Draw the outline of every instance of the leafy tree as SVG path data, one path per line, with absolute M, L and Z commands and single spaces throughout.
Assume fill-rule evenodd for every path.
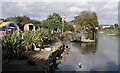
M 119 26 L 120 25 L 116 23 L 114 24 L 115 28 L 118 28 Z
M 82 30 L 87 31 L 85 30 L 90 31 L 91 28 L 94 28 L 98 26 L 98 21 L 97 14 L 94 12 L 86 11 L 82 11 L 80 15 L 75 17 L 74 18 L 74 23 L 77 25 L 75 29 L 79 32 Z
M 64 22 L 64 31 L 74 31 L 74 29 L 72 25 L 65 21 Z
M 42 25 L 44 27 L 51 29 L 51 28 L 55 29 L 56 28 L 61 24 L 62 24 L 62 19 L 60 15 L 56 13 L 53 13 L 51 16 L 50 14 L 46 20 L 43 20 Z
M 110 29 L 114 29 L 114 25 L 110 25 Z
M 72 25 L 65 25 L 64 27 L 64 31 L 74 31 L 74 29 Z

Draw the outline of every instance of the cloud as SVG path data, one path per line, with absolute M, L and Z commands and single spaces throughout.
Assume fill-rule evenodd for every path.
M 0 19 L 2 15 L 2 3 L 0 3 Z
M 17 2 L 21 1 L 26 2 L 84 2 L 82 3 L 87 2 L 108 2 L 108 0 L 83 0 L 85 1 L 81 0 L 1 0 L 4 2 Z M 118 2 L 120 0 L 109 0 L 109 2 Z
M 118 12 L 117 2 L 26 2 L 20 1 L 22 2 L 3 2 L 2 5 L 2 13 L 3 17 L 15 16 L 22 15 L 26 15 L 30 17 L 30 18 L 42 20 L 46 19 L 48 16 L 49 15 L 53 13 L 59 13 L 61 16 L 66 15 L 68 21 L 73 20 L 75 16 L 79 15 L 82 11 L 87 10 L 93 11 L 97 13 L 99 20 L 100 24 L 111 24 L 116 22 L 118 21 L 117 17 L 118 15 L 117 11 Z
M 116 4 L 113 3 L 115 2 L 109 2 L 102 8 L 108 9 L 117 8 L 118 7 L 118 3 Z
M 77 7 L 70 7 L 68 10 L 71 12 L 80 12 L 84 10 Z

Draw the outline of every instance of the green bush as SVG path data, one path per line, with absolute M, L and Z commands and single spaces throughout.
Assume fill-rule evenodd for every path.
M 51 37 L 51 35 L 47 29 L 40 29 L 36 31 L 30 31 L 22 33 L 23 37 L 23 38 L 16 36 L 19 35 L 15 32 L 9 32 L 7 31 L 5 36 L 1 39 L 0 39 L 2 42 L 2 53 L 3 59 L 15 59 L 20 57 L 23 53 L 23 48 L 27 48 L 25 49 L 30 50 L 32 49 L 32 45 L 34 44 L 42 46 L 44 41 L 45 40 L 49 40 Z

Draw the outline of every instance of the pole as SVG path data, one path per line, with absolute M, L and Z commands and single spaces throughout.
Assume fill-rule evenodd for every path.
M 64 31 L 64 19 L 63 21 L 62 30 L 62 35 Z
M 62 31 L 62 35 L 64 31 L 64 22 L 66 18 L 66 15 L 63 16 L 63 20 Z

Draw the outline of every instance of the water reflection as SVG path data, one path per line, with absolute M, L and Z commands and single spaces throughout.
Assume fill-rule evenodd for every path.
M 96 43 L 88 43 L 84 44 L 86 43 L 81 43 L 80 45 L 80 49 L 82 54 L 91 54 L 92 52 L 93 56 L 96 52 L 96 50 L 97 46 Z
M 69 52 L 70 53 L 65 56 L 67 57 L 66 61 L 62 60 L 62 63 L 57 67 L 60 69 L 56 71 L 75 71 L 73 70 L 78 71 L 116 71 L 120 69 L 120 67 L 118 65 L 118 52 L 120 49 L 118 47 L 119 43 L 118 45 L 118 39 L 119 41 L 118 37 L 114 36 L 110 36 L 103 34 L 98 34 L 98 41 L 95 43 L 82 43 L 78 42 L 76 43 L 70 42 L 66 44 L 71 48 Z M 78 66 L 79 62 L 81 62 L 83 66 L 84 67 L 80 68 Z M 68 65 L 72 66 L 71 67 L 69 70 Z
M 94 55 L 96 53 L 97 47 L 97 42 L 95 43 L 75 43 L 75 47 L 76 45 L 80 50 L 81 54 L 85 55 L 92 54 Z
M 97 45 L 98 41 L 97 37 L 95 37 L 94 39 L 93 34 L 90 33 L 88 34 L 89 33 L 85 34 L 86 39 L 89 39 L 94 40 L 95 38 L 96 42 L 92 43 L 84 43 L 76 42 L 74 46 L 78 46 L 76 47 L 80 48 L 80 50 L 81 54 L 85 55 L 92 54 L 94 55 L 96 53 L 97 47 L 98 43 Z

